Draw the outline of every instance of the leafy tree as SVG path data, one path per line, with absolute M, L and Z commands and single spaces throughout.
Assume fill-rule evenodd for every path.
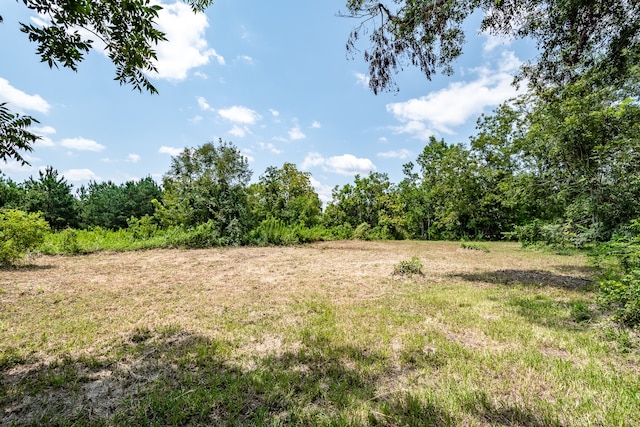
M 68 227 L 76 227 L 78 223 L 77 210 L 77 201 L 72 194 L 72 185 L 67 183 L 64 177 L 59 177 L 57 171 L 49 165 L 44 171 L 40 171 L 38 180 L 34 180 L 32 176 L 23 184 L 26 193 L 23 206 L 27 212 L 42 212 L 46 221 L 50 224 L 52 228 L 59 230 Z
M 24 189 L 10 179 L 5 177 L 0 173 L 0 208 L 14 208 L 19 207 L 24 197 Z
M 311 183 L 309 172 L 300 172 L 294 164 L 286 162 L 281 168 L 270 166 L 261 177 L 257 185 L 252 186 L 252 193 L 256 201 L 256 220 L 263 220 L 269 217 L 283 221 L 287 225 L 301 224 L 308 226 L 319 224 L 321 213 L 321 202 Z
M 155 22 L 162 7 L 148 0 L 80 0 L 76 1 L 60 0 L 22 0 L 25 6 L 48 19 L 48 24 L 42 27 L 32 24 L 21 23 L 21 29 L 36 46 L 36 54 L 51 67 L 61 66 L 77 71 L 78 65 L 94 46 L 94 40 L 99 40 L 116 69 L 115 79 L 122 84 L 128 84 L 139 91 L 158 92 L 144 74 L 156 70 L 155 62 L 157 58 L 154 47 L 157 43 L 166 39 L 165 34 L 155 27 Z M 0 159 L 5 161 L 12 159 L 27 163 L 18 150 L 31 151 L 33 143 L 39 138 L 26 128 L 36 120 L 29 116 L 19 116 L 10 112 L 6 104 L 0 104 Z M 214 0 L 186 0 L 194 11 L 203 11 Z M 84 34 L 79 30 L 85 30 Z
M 177 225 L 192 227 L 210 222 L 219 236 L 233 243 L 240 243 L 249 227 L 251 218 L 247 197 L 247 186 L 252 174 L 247 160 L 231 142 L 224 142 L 220 139 L 217 144 L 210 142 L 196 148 L 187 148 L 180 154 L 172 158 L 170 170 L 165 175 L 163 179 L 164 190 L 162 203 L 158 203 L 156 214 L 165 225 Z
M 12 264 L 21 258 L 29 251 L 36 248 L 44 242 L 45 234 L 49 230 L 49 226 L 46 221 L 42 218 L 40 213 L 28 213 L 15 209 L 0 209 L 0 265 L 5 265 Z
M 29 126 L 39 121 L 29 116 L 26 116 L 13 113 L 9 110 L 6 103 L 0 103 L 0 160 L 6 162 L 13 159 L 24 165 L 28 163 L 22 155 L 19 150 L 26 151 L 32 151 L 32 145 L 40 138 L 28 130 Z
M 90 182 L 87 187 L 81 187 L 79 192 L 81 205 L 80 218 L 83 227 L 98 226 L 109 229 L 126 228 L 131 217 L 140 218 L 146 215 L 153 215 L 155 209 L 152 201 L 161 199 L 162 191 L 150 176 L 138 181 L 129 181 L 121 185 L 117 185 L 110 181 L 101 183 Z
M 402 204 L 395 186 L 390 182 L 387 174 L 378 172 L 371 172 L 368 177 L 355 176 L 353 184 L 346 184 L 342 187 L 336 186 L 332 193 L 332 201 L 327 207 L 324 217 L 325 224 L 332 226 L 341 226 L 345 223 L 354 228 L 367 223 L 367 230 L 371 229 L 373 233 L 383 237 L 404 238 L 404 220 L 402 216 Z
M 400 1 L 347 0 L 348 16 L 359 18 L 361 23 L 351 32 L 346 49 L 353 54 L 358 53 L 357 42 L 363 36 L 368 34 L 371 45 L 364 52 L 364 58 L 369 64 L 370 86 L 374 93 L 395 87 L 393 74 L 408 64 L 419 67 L 428 79 L 439 70 L 448 75 L 452 73 L 452 63 L 462 54 L 465 41 L 463 24 L 473 13 L 480 12 L 483 17 L 479 30 L 510 38 L 532 38 L 537 44 L 540 56 L 523 67 L 523 74 L 535 88 L 561 85 L 572 81 L 601 58 L 613 68 L 613 76 L 625 77 L 638 62 L 640 55 L 640 3 L 636 1 L 580 0 L 407 0 Z

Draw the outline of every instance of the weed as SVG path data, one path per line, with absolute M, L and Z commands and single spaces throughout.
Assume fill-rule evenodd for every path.
M 490 252 L 489 248 L 484 244 L 479 243 L 475 242 L 468 242 L 462 241 L 459 246 L 463 249 L 472 250 L 481 252 L 488 253 Z
M 393 275 L 411 275 L 415 274 L 422 275 L 424 274 L 422 270 L 424 266 L 421 261 L 417 256 L 413 256 L 410 260 L 405 260 L 401 261 L 397 264 L 394 267 Z

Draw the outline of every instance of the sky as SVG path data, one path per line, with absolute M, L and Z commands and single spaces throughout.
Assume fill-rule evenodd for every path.
M 338 16 L 345 11 L 345 0 L 259 2 L 235 0 L 218 0 L 203 14 L 194 14 L 185 4 L 171 0 L 163 0 L 158 25 L 170 41 L 157 45 L 158 73 L 150 77 L 160 94 L 139 93 L 114 81 L 115 67 L 101 51 L 92 51 L 75 72 L 66 68 L 51 69 L 34 53 L 36 48 L 19 29 L 19 22 L 41 24 L 43 20 L 17 1 L 4 1 L 0 12 L 4 20 L 0 27 L 0 102 L 7 102 L 12 111 L 33 116 L 40 121 L 30 130 L 43 137 L 25 157 L 31 166 L 0 162 L 0 172 L 20 183 L 50 164 L 76 189 L 90 181 L 121 183 L 151 176 L 159 182 L 170 167 L 171 158 L 186 147 L 194 147 L 220 139 L 233 142 L 249 160 L 255 183 L 268 167 L 293 163 L 301 170 L 311 173 L 312 183 L 324 202 L 330 201 L 332 187 L 352 182 L 355 174 L 366 175 L 371 171 L 386 172 L 394 184 L 402 181 L 402 165 L 417 158 L 431 135 L 450 143 L 468 143 L 480 114 L 489 114 L 499 104 L 518 93 L 511 82 L 520 64 L 535 53 L 530 43 L 502 39 L 477 32 L 480 16 L 473 16 L 467 24 L 467 40 L 462 57 L 454 63 L 453 76 L 436 75 L 430 82 L 418 70 L 407 66 L 396 78 L 400 91 L 375 95 L 368 87 L 367 76 L 368 66 L 361 57 L 349 57 L 344 46 L 358 20 Z M 366 38 L 357 45 L 363 52 L 368 46 Z

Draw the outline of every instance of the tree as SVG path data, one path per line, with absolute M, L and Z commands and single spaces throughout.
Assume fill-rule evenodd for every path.
M 44 171 L 39 171 L 39 180 L 34 180 L 32 176 L 24 183 L 25 197 L 23 204 L 26 211 L 31 212 L 42 212 L 45 219 L 53 229 L 59 230 L 68 227 L 76 227 L 78 222 L 77 213 L 77 201 L 71 193 L 72 185 L 68 184 L 63 177 L 58 177 L 58 172 L 53 167 L 49 166 Z
M 288 225 L 302 224 L 308 226 L 319 224 L 321 212 L 321 202 L 311 183 L 311 173 L 299 171 L 294 164 L 286 162 L 281 168 L 269 166 L 260 178 L 259 183 L 253 187 L 253 196 L 256 200 L 257 204 L 256 214 L 259 221 L 271 217 L 282 221 Z
M 116 68 L 115 79 L 122 84 L 130 84 L 135 90 L 157 93 L 156 89 L 145 74 L 157 70 L 154 62 L 157 58 L 154 47 L 157 43 L 166 39 L 165 34 L 155 27 L 155 22 L 162 7 L 148 0 L 22 0 L 25 6 L 48 19 L 48 25 L 42 27 L 31 24 L 21 23 L 21 29 L 36 46 L 36 54 L 51 67 L 64 67 L 77 71 L 78 65 L 94 46 L 94 40 L 99 40 L 104 46 L 104 50 Z M 36 119 L 29 116 L 19 116 L 11 112 L 5 104 L 0 104 L 0 159 L 5 161 L 14 159 L 23 163 L 27 163 L 18 150 L 31 151 L 33 143 L 39 138 L 26 128 Z M 202 11 L 214 0 L 186 0 L 195 12 Z
M 220 139 L 217 144 L 210 142 L 196 148 L 185 148 L 182 153 L 172 158 L 170 170 L 165 175 L 163 179 L 164 190 L 162 203 L 158 203 L 156 214 L 165 225 L 177 225 L 191 227 L 210 222 L 220 237 L 229 239 L 230 243 L 239 243 L 250 226 L 250 213 L 247 197 L 247 186 L 252 174 L 247 160 L 231 142 L 224 142 Z
M 347 0 L 348 16 L 360 19 L 360 23 L 352 32 L 347 43 L 348 53 L 358 53 L 357 42 L 364 35 L 368 35 L 371 45 L 364 53 L 364 59 L 369 63 L 370 87 L 375 93 L 395 88 L 393 74 L 408 64 L 419 67 L 428 79 L 439 70 L 448 75 L 453 72 L 452 63 L 462 54 L 465 41 L 463 24 L 473 13 L 480 12 L 483 16 L 479 30 L 510 38 L 531 38 L 538 44 L 539 57 L 523 66 L 523 76 L 528 79 L 532 87 L 541 88 L 565 84 L 574 80 L 586 69 L 596 66 L 602 59 L 613 68 L 613 75 L 624 78 L 637 63 L 640 56 L 640 2 L 629 0 L 612 1 L 608 0 L 408 0 L 401 1 Z
M 81 208 L 80 213 L 81 224 L 83 227 L 96 226 L 111 229 L 127 228 L 129 218 L 140 218 L 146 215 L 153 215 L 155 209 L 152 201 L 161 199 L 162 191 L 150 176 L 138 181 L 129 181 L 121 185 L 117 185 L 110 181 L 101 183 L 90 182 L 87 187 L 81 187 L 79 191 Z

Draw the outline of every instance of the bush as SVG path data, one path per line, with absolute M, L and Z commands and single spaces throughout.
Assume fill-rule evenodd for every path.
M 615 238 L 607 244 L 600 246 L 594 254 L 595 263 L 603 272 L 599 282 L 600 290 L 599 298 L 601 305 L 612 311 L 614 320 L 625 326 L 632 328 L 640 328 L 640 220 L 634 220 L 630 227 L 631 235 Z
M 42 217 L 41 213 L 28 213 L 14 209 L 8 209 L 6 210 L 0 210 L 0 264 L 5 265 L 9 265 L 14 263 L 25 255 L 30 251 L 35 249 L 43 243 L 46 234 L 49 230 L 49 225 Z
M 80 252 L 80 247 L 78 242 L 78 238 L 76 230 L 69 228 L 67 228 L 60 233 L 62 242 L 61 243 L 61 248 L 63 253 L 72 254 L 76 254 Z
M 490 251 L 486 245 L 480 243 L 472 242 L 468 242 L 462 241 L 460 244 L 460 248 L 464 249 L 483 252 L 485 253 L 489 253 Z
M 417 256 L 413 256 L 410 260 L 405 260 L 401 261 L 397 264 L 394 267 L 393 275 L 411 275 L 416 274 L 423 275 L 422 271 L 423 265 L 419 258 Z
M 370 236 L 369 235 L 371 228 L 371 227 L 368 223 L 364 222 L 357 226 L 353 233 L 353 237 L 354 239 L 365 240 L 370 240 Z

